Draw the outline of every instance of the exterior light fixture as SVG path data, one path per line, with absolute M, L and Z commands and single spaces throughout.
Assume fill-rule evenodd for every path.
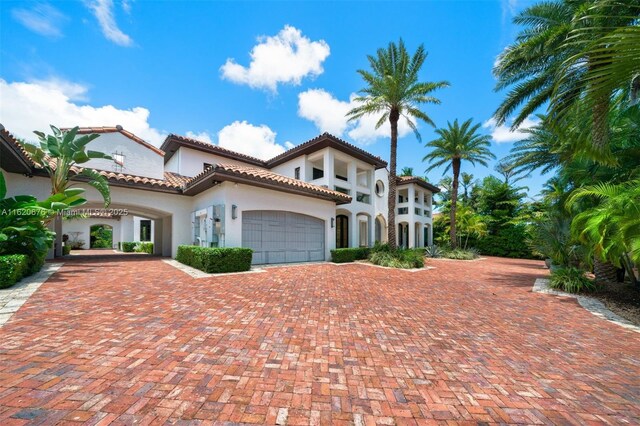
M 237 219 L 237 205 L 232 205 L 232 219 Z
M 334 228 L 335 222 L 335 218 L 332 217 L 331 220 L 331 228 Z

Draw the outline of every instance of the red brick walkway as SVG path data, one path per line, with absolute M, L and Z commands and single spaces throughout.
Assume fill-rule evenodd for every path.
M 0 330 L 0 425 L 78 422 L 106 424 L 213 422 L 304 424 L 406 424 L 498 422 L 536 424 L 640 422 L 640 335 L 593 316 L 572 300 L 530 292 L 534 279 L 545 274 L 540 262 L 494 259 L 474 262 L 430 261 L 436 269 L 413 273 L 361 266 L 312 265 L 272 269 L 267 272 L 196 280 L 157 259 L 144 258 L 127 260 L 114 259 L 100 263 L 69 261 Z

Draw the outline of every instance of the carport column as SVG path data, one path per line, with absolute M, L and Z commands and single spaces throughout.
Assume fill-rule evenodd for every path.
M 374 246 L 375 234 L 376 218 L 372 215 L 371 214 L 368 219 L 369 221 L 369 238 L 368 242 L 370 247 Z
M 130 214 L 121 217 L 121 229 L 120 242 L 134 242 L 134 216 Z
M 172 256 L 171 249 L 172 249 L 173 237 L 171 230 L 173 225 L 173 216 L 169 215 L 162 218 L 162 255 L 165 256 L 170 257 Z M 156 228 L 157 233 L 160 229 L 160 224 L 159 222 Z
M 151 222 L 155 232 L 153 233 L 154 255 L 162 255 L 163 251 L 163 219 L 156 219 Z
M 55 251 L 54 256 L 59 257 L 63 255 L 62 242 L 62 236 L 63 232 L 62 225 L 62 215 L 56 215 L 54 221 L 54 230 L 56 234 L 55 241 Z M 88 246 L 88 241 L 87 244 Z
M 433 245 L 433 226 L 431 222 L 428 227 L 428 240 L 429 238 L 428 244 L 429 246 Z

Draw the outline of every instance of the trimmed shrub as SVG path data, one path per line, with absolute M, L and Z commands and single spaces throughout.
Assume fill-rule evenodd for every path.
M 136 252 L 151 254 L 153 254 L 154 248 L 154 244 L 151 242 L 139 242 L 135 249 Z
M 403 269 L 411 269 L 424 267 L 424 249 L 400 249 L 393 251 L 379 251 L 372 253 L 368 260 L 375 265 Z
M 136 242 L 122 242 L 121 245 L 122 252 L 129 253 L 134 252 L 137 244 Z
M 331 250 L 331 257 L 333 262 L 338 263 L 345 263 L 352 262 L 356 260 L 362 260 L 367 259 L 371 251 L 371 249 L 367 247 L 361 247 L 357 248 L 343 248 Z
M 252 258 L 253 250 L 246 248 L 212 248 L 196 246 L 180 245 L 178 249 L 176 260 L 182 263 L 208 273 L 219 273 L 240 272 L 250 270 Z
M 449 259 L 458 260 L 473 260 L 479 257 L 477 250 L 473 249 L 463 249 L 457 248 L 459 249 L 453 249 L 443 250 L 442 257 Z
M 559 268 L 552 271 L 550 278 L 550 287 L 554 289 L 561 290 L 570 293 L 589 292 L 597 289 L 595 282 L 587 278 L 584 271 L 578 268 L 572 267 L 567 267 L 565 268 Z
M 533 259 L 537 258 L 525 242 L 530 238 L 524 225 L 520 225 L 504 224 L 494 232 L 479 238 L 470 240 L 470 244 L 477 248 L 481 254 L 486 255 L 512 258 Z
M 67 244 L 63 246 L 63 255 L 69 255 L 71 251 L 71 246 Z
M 13 285 L 25 276 L 29 275 L 30 268 L 29 265 L 29 259 L 27 255 L 19 254 L 15 254 L 13 255 L 4 255 L 0 256 L 0 288 L 6 288 Z

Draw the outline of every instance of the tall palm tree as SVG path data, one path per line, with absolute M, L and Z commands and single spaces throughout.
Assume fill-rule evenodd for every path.
M 376 56 L 368 55 L 371 70 L 357 70 L 367 85 L 354 100 L 360 104 L 347 113 L 349 120 L 355 120 L 368 115 L 380 115 L 375 128 L 381 127 L 387 120 L 390 125 L 390 152 L 388 208 L 388 241 L 391 248 L 395 249 L 397 244 L 395 223 L 396 203 L 396 172 L 398 129 L 398 122 L 402 116 L 414 132 L 417 139 L 422 140 L 416 124 L 413 120 L 418 119 L 435 127 L 430 117 L 419 108 L 424 104 L 439 104 L 440 100 L 431 95 L 435 90 L 449 86 L 448 82 L 427 82 L 419 81 L 419 73 L 427 56 L 424 46 L 420 45 L 413 55 L 409 54 L 401 38 L 398 44 L 391 42 L 387 48 L 378 49 Z
M 553 112 L 553 103 L 561 103 L 564 110 L 570 110 L 594 84 L 584 75 L 594 72 L 602 66 L 591 54 L 590 48 L 596 40 L 616 28 L 629 26 L 637 19 L 630 2 L 602 0 L 596 3 L 606 4 L 610 20 L 593 13 L 594 0 L 562 0 L 541 2 L 526 9 L 514 18 L 514 22 L 525 27 L 517 37 L 515 43 L 508 47 L 499 57 L 493 72 L 498 79 L 496 90 L 511 88 L 505 99 L 494 114 L 498 124 L 504 124 L 513 113 L 518 111 L 513 121 L 513 128 L 517 127 L 531 114 L 551 100 Z M 607 118 L 611 92 L 600 92 L 591 107 L 591 123 L 590 130 L 593 148 L 601 154 L 608 146 Z
M 474 125 L 471 118 L 460 125 L 457 119 L 453 123 L 447 122 L 447 128 L 436 128 L 436 133 L 439 137 L 427 143 L 427 147 L 432 149 L 422 160 L 429 162 L 428 171 L 446 164 L 443 174 L 452 169 L 453 173 L 451 197 L 450 222 L 450 239 L 452 247 L 457 247 L 456 234 L 456 212 L 460 170 L 463 161 L 469 161 L 473 166 L 477 163 L 487 167 L 487 161 L 496 156 L 489 150 L 491 137 L 477 133 L 481 126 L 480 122 Z

